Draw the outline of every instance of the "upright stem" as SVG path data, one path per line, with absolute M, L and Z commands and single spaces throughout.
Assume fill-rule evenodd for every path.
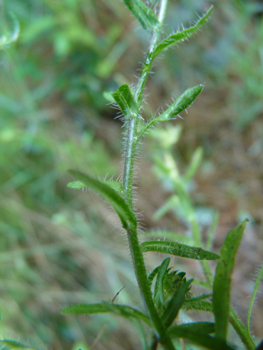
M 156 347 L 159 341 L 166 350 L 175 350 L 172 342 L 170 338 L 166 333 L 166 330 L 161 319 L 160 318 L 153 302 L 152 295 L 148 279 L 145 265 L 136 230 L 128 229 L 127 232 L 129 242 L 129 246 L 131 254 L 137 281 L 144 304 L 156 331 Z M 138 134 L 137 130 L 138 124 L 139 114 L 136 116 L 130 116 L 126 122 L 127 124 L 127 137 L 125 147 L 125 158 L 123 183 L 124 193 L 124 198 L 131 209 L 132 209 L 132 187 L 134 163 Z M 152 65 L 153 59 L 152 53 L 158 41 L 162 27 L 168 0 L 160 0 L 160 9 L 158 17 L 159 21 L 158 25 L 154 30 L 152 36 L 148 53 L 142 67 L 141 74 L 137 86 L 135 94 L 135 99 L 138 105 L 138 110 L 140 109 L 144 86 Z
M 254 350 L 256 346 L 252 338 L 243 325 L 236 314 L 232 308 L 230 308 L 230 322 L 233 327 L 245 346 L 247 350 Z
M 123 179 L 124 197 L 128 205 L 132 208 L 132 187 L 133 175 L 134 161 L 136 149 L 137 141 L 137 131 L 139 115 L 135 117 L 131 116 L 126 123 L 128 123 L 127 128 L 127 135 L 125 149 L 125 154 L 124 175 Z M 141 74 L 138 82 L 135 94 L 135 99 L 138 105 L 138 110 L 140 109 L 144 87 L 153 62 L 153 57 L 152 53 L 158 42 L 159 37 L 161 32 L 163 23 L 165 16 L 168 0 L 160 0 L 160 8 L 158 16 L 159 25 L 154 28 L 151 39 L 148 53 L 147 54 L 141 70 Z
M 168 0 L 161 0 L 159 12 L 158 17 L 159 25 L 155 28 L 154 29 L 151 40 L 149 50 L 151 52 L 153 51 L 158 41 L 162 28 L 163 22 L 165 17 Z

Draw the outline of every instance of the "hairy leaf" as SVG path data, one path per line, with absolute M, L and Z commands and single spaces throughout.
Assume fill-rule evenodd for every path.
M 209 312 L 213 313 L 213 305 L 211 302 L 203 300 L 195 300 L 191 298 L 186 300 L 185 301 L 182 308 L 185 310 L 192 310 Z
M 196 98 L 200 93 L 202 90 L 204 86 L 201 84 L 197 85 L 184 91 L 184 93 L 175 100 L 162 114 L 155 118 L 149 121 L 147 125 L 144 126 L 138 137 L 138 139 L 153 125 L 158 122 L 160 122 L 169 121 L 191 105 Z
M 124 317 L 127 318 L 135 318 L 140 320 L 143 321 L 149 325 L 151 325 L 151 323 L 149 319 L 146 315 L 139 311 L 131 307 L 123 305 L 115 304 L 108 302 L 103 301 L 105 302 L 94 304 L 77 304 L 66 308 L 60 311 L 64 314 L 81 315 L 88 315 L 100 313 L 106 313 L 110 312 Z
M 113 189 L 107 185 L 100 181 L 92 178 L 78 171 L 69 170 L 69 172 L 74 176 L 78 178 L 81 182 L 95 191 L 103 197 L 106 201 L 112 205 L 116 212 L 119 216 L 124 228 L 129 230 L 129 226 L 136 230 L 137 225 L 137 221 L 135 216 L 123 198 Z
M 100 181 L 103 183 L 107 185 L 113 189 L 121 195 L 123 194 L 123 186 L 120 182 L 111 180 L 106 180 L 108 181 Z M 86 186 L 83 182 L 79 181 L 75 181 L 67 184 L 67 187 L 74 189 L 81 189 L 86 188 Z
M 143 28 L 150 31 L 159 24 L 158 19 L 152 9 L 151 9 L 142 2 L 144 1 L 138 0 L 123 0 L 124 3 L 141 24 Z
M 214 323 L 206 322 L 198 322 L 196 323 L 192 323 L 179 325 L 171 327 L 168 331 L 168 334 L 172 337 L 180 338 L 184 338 L 196 343 L 208 349 L 215 350 L 234 350 L 234 348 L 229 345 L 224 341 L 219 338 L 209 335 L 209 333 L 213 333 L 215 327 Z
M 138 107 L 136 102 L 131 91 L 130 92 L 129 86 L 125 84 L 125 85 L 120 86 L 116 92 L 112 93 L 112 95 L 114 99 L 118 105 L 121 111 L 125 117 L 136 117 L 138 114 Z
M 227 328 L 229 319 L 230 299 L 231 276 L 233 271 L 235 258 L 240 242 L 242 238 L 245 227 L 248 220 L 245 220 L 235 228 L 228 233 L 223 246 L 220 252 L 220 259 L 218 262 L 214 278 L 213 289 L 213 306 L 215 319 L 216 335 L 223 340 L 225 340 L 227 336 Z
M 159 53 L 168 48 L 186 40 L 187 39 L 199 30 L 206 22 L 212 11 L 213 7 L 212 5 L 208 10 L 195 24 L 195 25 L 176 33 L 170 35 L 166 38 L 160 43 L 158 44 L 153 53 L 153 58 L 157 56 Z
M 185 283 L 182 284 L 175 292 L 173 296 L 167 305 L 164 311 L 162 316 L 162 320 L 166 328 L 170 327 L 170 326 L 174 320 L 177 316 L 178 313 L 184 302 L 185 298 L 185 294 L 189 291 L 190 287 L 189 287 L 192 281 L 192 278 Z
M 188 258 L 199 260 L 215 260 L 219 258 L 219 256 L 212 252 L 204 250 L 202 248 L 185 245 L 177 242 L 171 241 L 147 241 L 142 243 L 141 244 L 141 248 L 143 252 L 154 251 L 161 253 L 169 254 L 178 256 Z

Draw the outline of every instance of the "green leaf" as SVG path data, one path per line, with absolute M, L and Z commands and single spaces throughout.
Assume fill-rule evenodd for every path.
M 194 322 L 190 323 L 178 325 L 171 327 L 170 332 L 173 333 L 178 333 L 182 330 L 192 331 L 196 331 L 201 332 L 205 334 L 210 334 L 215 332 L 215 324 L 212 322 Z
M 20 342 L 12 340 L 4 339 L 5 340 L 0 340 L 0 345 L 4 345 L 6 348 L 6 350 L 8 349 L 9 350 L 15 349 L 16 350 L 36 350 L 33 348 L 29 347 L 26 345 Z
M 203 300 L 208 298 L 212 298 L 212 293 L 208 293 L 210 294 L 202 294 L 198 296 L 190 298 L 191 299 L 186 299 L 189 301 L 194 301 Z
M 163 283 L 164 277 L 166 273 L 170 262 L 170 258 L 165 258 L 162 263 L 159 267 L 157 274 L 155 286 L 154 291 L 154 303 L 158 310 L 163 307 L 164 303 L 163 290 Z
M 118 90 L 116 92 L 112 93 L 112 95 L 115 101 L 118 105 L 121 111 L 125 117 L 136 117 L 138 114 L 138 107 L 133 95 L 130 90 L 128 85 L 124 85 L 120 86 Z
M 157 210 L 153 217 L 154 220 L 158 220 L 162 217 L 169 211 L 173 209 L 178 205 L 180 204 L 180 200 L 177 195 L 172 195 L 171 197 L 167 199 L 164 205 Z M 156 159 L 156 163 L 160 160 Z
M 196 323 L 192 323 L 174 326 L 168 330 L 168 334 L 172 337 L 180 338 L 184 338 L 196 343 L 208 349 L 215 350 L 234 350 L 234 348 L 229 345 L 224 341 L 219 338 L 208 335 L 214 332 L 214 324 L 209 322 L 198 322 Z
M 161 42 L 158 44 L 153 53 L 153 58 L 154 58 L 161 52 L 172 46 L 173 46 L 188 39 L 202 27 L 206 22 L 212 11 L 213 7 L 212 5 L 205 14 L 197 21 L 195 25 L 176 33 L 170 35 Z
M 152 269 L 152 271 L 149 275 L 148 277 L 148 281 L 150 286 L 152 285 L 153 280 L 157 274 L 160 267 L 161 266 L 157 266 L 156 269 L 155 267 L 153 271 Z
M 109 313 L 109 312 L 122 316 L 126 318 L 135 318 L 140 320 L 143 321 L 149 325 L 151 325 L 151 323 L 149 319 L 146 315 L 139 311 L 135 309 L 128 306 L 110 303 L 111 302 L 101 302 L 103 303 L 91 304 L 77 304 L 66 308 L 60 311 L 64 314 L 79 315 L 90 315 L 100 313 Z
M 260 285 L 261 280 L 263 277 L 263 267 L 262 267 L 259 272 L 255 283 L 253 291 L 251 297 L 248 310 L 247 317 L 247 321 L 246 323 L 247 327 L 247 331 L 251 336 L 250 331 L 250 321 L 253 305 L 255 301 L 257 292 Z
M 180 113 L 191 105 L 203 89 L 204 85 L 200 84 L 190 88 L 189 88 L 179 97 L 164 111 L 161 115 L 154 119 L 155 122 L 163 122 L 171 119 Z
M 199 260 L 214 260 L 219 259 L 218 255 L 212 252 L 204 250 L 202 248 L 185 245 L 177 242 L 171 241 L 147 241 L 140 244 L 142 252 L 154 251 L 156 252 L 174 255 L 182 257 L 194 259 Z
M 147 125 L 144 126 L 138 137 L 138 139 L 153 125 L 158 122 L 160 122 L 169 121 L 191 105 L 196 98 L 200 93 L 202 90 L 204 86 L 201 84 L 197 85 L 184 91 L 184 93 L 175 100 L 162 114 L 155 118 L 149 121 Z
M 195 278 L 193 282 L 193 284 L 199 285 L 205 288 L 210 290 L 211 288 L 211 284 L 205 281 Z
M 100 181 L 103 183 L 107 185 L 113 189 L 121 195 L 123 194 L 123 185 L 119 182 L 111 180 L 106 180 L 108 181 Z M 82 189 L 86 188 L 86 186 L 83 182 L 79 181 L 75 181 L 67 184 L 68 189 L 69 188 L 76 189 Z
M 191 279 L 181 285 L 175 292 L 173 296 L 167 305 L 163 313 L 162 318 L 163 323 L 166 328 L 170 327 L 170 326 L 174 320 L 177 316 L 178 313 L 184 302 L 185 298 L 185 294 L 189 291 L 190 287 L 189 287 L 192 281 L 192 279 Z
M 203 149 L 200 147 L 198 147 L 195 151 L 190 162 L 190 164 L 186 172 L 183 177 L 185 182 L 187 182 L 191 180 L 195 174 L 199 167 L 201 163 L 203 155 Z
M 119 216 L 124 228 L 129 230 L 129 226 L 136 230 L 137 225 L 137 221 L 135 216 L 123 198 L 113 189 L 104 183 L 98 180 L 92 178 L 78 171 L 69 170 L 70 174 L 76 177 L 83 183 L 88 187 L 92 189 L 102 196 L 106 201 L 112 205 L 116 212 Z
M 212 223 L 209 229 L 206 245 L 206 250 L 210 250 L 212 245 L 214 234 L 219 218 L 219 212 L 215 212 L 213 218 Z
M 229 318 L 230 302 L 230 298 L 231 276 L 233 271 L 235 258 L 246 224 L 248 220 L 247 219 L 244 221 L 235 228 L 228 233 L 223 246 L 220 252 L 220 259 L 218 262 L 214 278 L 213 289 L 213 305 L 215 320 L 216 334 L 220 339 L 225 340 L 227 336 L 227 329 Z
M 211 302 L 203 300 L 196 300 L 193 298 L 185 300 L 185 301 L 182 307 L 185 311 L 192 310 L 209 312 L 213 313 L 213 306 Z
M 10 15 L 12 23 L 12 30 L 6 35 L 2 35 L 0 38 L 0 50 L 4 48 L 6 46 L 17 40 L 20 32 L 20 28 L 19 23 L 14 14 L 10 12 Z
M 86 188 L 86 186 L 83 182 L 79 181 L 74 181 L 67 184 L 68 189 L 69 188 L 76 189 L 81 189 Z
M 124 3 L 141 24 L 144 29 L 150 31 L 159 24 L 158 18 L 156 16 L 152 9 L 151 9 L 142 2 L 144 1 L 138 0 L 123 0 Z

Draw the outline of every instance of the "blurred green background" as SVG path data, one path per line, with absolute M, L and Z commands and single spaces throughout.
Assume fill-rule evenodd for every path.
M 70 190 L 65 185 L 73 179 L 66 173 L 68 169 L 76 169 L 101 178 L 117 178 L 121 170 L 121 121 L 115 118 L 117 112 L 108 105 L 107 93 L 115 91 L 121 83 L 135 84 L 149 38 L 120 0 L 0 0 L 0 28 L 2 36 L 11 30 L 10 10 L 20 22 L 21 34 L 18 40 L 0 53 L 1 73 L 0 108 L 0 196 L 0 337 L 23 340 L 40 349 L 137 349 L 141 346 L 136 326 L 116 317 L 101 315 L 91 318 L 60 315 L 59 310 L 74 303 L 110 300 L 125 284 L 125 288 L 118 297 L 118 302 L 142 307 L 127 251 L 127 242 L 116 217 L 107 205 L 91 193 Z M 210 22 L 196 37 L 173 50 L 167 51 L 163 58 L 158 58 L 146 88 L 147 98 L 144 113 L 146 119 L 189 87 L 201 83 L 205 84 L 204 91 L 182 120 L 172 122 L 183 126 L 182 136 L 174 149 L 179 169 L 185 168 L 197 146 L 202 146 L 204 153 L 203 163 L 190 187 L 194 203 L 200 214 L 200 222 L 204 232 L 211 223 L 204 214 L 212 209 L 221 212 L 213 249 L 218 252 L 228 230 L 245 217 L 250 217 L 250 222 L 243 241 L 234 280 L 233 302 L 242 317 L 247 307 L 257 265 L 262 265 L 263 155 L 263 6 L 261 1 L 243 0 L 222 0 L 213 2 L 215 7 Z M 169 188 L 163 187 L 151 169 L 157 144 L 147 140 L 142 149 L 137 182 L 138 188 L 138 211 L 142 213 L 142 225 L 148 230 L 156 227 L 184 232 L 184 226 L 176 216 L 169 213 L 156 223 L 152 221 L 153 214 L 162 206 L 169 194 Z M 178 29 L 181 23 L 187 26 L 211 5 L 210 1 L 170 0 L 165 30 L 169 32 Z M 256 336 L 263 337 L 262 305 L 255 310 L 253 328 Z M 156 265 L 155 258 L 149 259 L 148 264 Z M 194 275 L 194 267 L 189 266 L 190 272 Z M 257 304 L 263 303 L 261 294 Z M 148 1 L 153 7 L 157 1 Z

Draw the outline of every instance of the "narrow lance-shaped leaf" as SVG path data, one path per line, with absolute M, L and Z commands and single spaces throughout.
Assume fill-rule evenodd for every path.
M 203 149 L 200 147 L 198 147 L 195 151 L 193 155 L 187 170 L 184 175 L 184 181 L 187 182 L 191 180 L 197 171 L 201 163 L 203 155 Z
M 159 270 L 160 266 L 157 266 L 157 267 L 152 270 L 152 271 L 148 276 L 148 281 L 150 286 L 151 286 L 153 281 Z
M 107 185 L 100 181 L 92 178 L 78 171 L 69 170 L 69 172 L 74 176 L 78 178 L 81 182 L 95 191 L 103 197 L 107 202 L 111 204 L 120 218 L 124 228 L 129 230 L 129 226 L 136 230 L 137 225 L 137 221 L 135 216 L 123 198 L 113 189 Z
M 263 267 L 262 267 L 259 272 L 255 283 L 253 291 L 251 297 L 247 314 L 247 323 L 246 321 L 247 327 L 247 331 L 250 335 L 250 319 L 254 302 L 255 302 L 257 292 L 260 285 L 261 280 L 263 277 Z
M 177 316 L 178 313 L 184 302 L 185 298 L 185 294 L 189 291 L 190 287 L 189 287 L 192 281 L 192 279 L 191 279 L 181 285 L 176 291 L 171 299 L 167 305 L 165 310 L 164 311 L 162 316 L 162 320 L 166 328 L 169 328 L 170 326 Z
M 172 241 L 147 241 L 140 244 L 142 252 L 154 251 L 156 252 L 174 255 L 182 257 L 194 259 L 199 260 L 214 260 L 219 259 L 218 255 L 212 252 L 204 250 L 199 247 L 194 247 Z
M 107 185 L 113 189 L 121 195 L 123 194 L 123 186 L 120 182 L 111 180 L 105 180 L 101 182 Z M 82 182 L 80 181 L 74 181 L 67 184 L 68 189 L 69 188 L 76 189 L 84 189 L 88 187 Z
M 160 122 L 169 121 L 191 105 L 196 98 L 200 93 L 202 90 L 204 86 L 200 83 L 199 85 L 189 88 L 170 105 L 162 114 L 155 118 L 149 121 L 147 125 L 144 126 L 138 137 L 138 139 L 153 125 L 158 122 Z
M 2 339 L 4 340 L 0 340 L 0 345 L 3 345 L 6 350 L 37 350 L 34 348 L 32 348 L 20 342 L 12 340 L 6 339 Z
M 170 262 L 170 258 L 165 258 L 162 263 L 159 267 L 158 272 L 156 278 L 156 280 L 154 292 L 154 302 L 157 308 L 158 309 L 163 306 L 164 302 L 163 293 L 163 280 Z
M 115 304 L 107 302 L 101 302 L 103 303 L 89 304 L 79 304 L 73 305 L 62 310 L 61 309 L 61 313 L 65 314 L 78 315 L 90 315 L 100 313 L 109 313 L 109 312 L 122 316 L 126 318 L 135 318 L 140 320 L 143 321 L 149 325 L 151 325 L 151 323 L 149 319 L 146 315 L 139 311 L 131 307 L 123 305 Z
M 152 9 L 151 9 L 142 2 L 144 1 L 138 0 L 123 0 L 124 3 L 127 7 L 138 20 L 141 24 L 144 29 L 150 31 L 159 24 L 158 18 L 155 14 Z
M 136 117 L 138 114 L 138 107 L 136 102 L 131 91 L 130 91 L 129 87 L 127 84 L 120 86 L 116 92 L 112 93 L 112 95 L 115 101 L 118 105 L 121 111 L 125 117 Z
M 230 298 L 231 278 L 234 266 L 235 257 L 245 228 L 248 220 L 245 220 L 235 228 L 228 233 L 223 246 L 220 252 L 220 259 L 218 262 L 214 278 L 213 289 L 213 306 L 215 319 L 216 335 L 221 339 L 225 340 L 227 336 L 227 329 L 229 318 L 230 302 Z
M 212 11 L 213 7 L 212 5 L 208 10 L 195 24 L 195 25 L 183 30 L 176 33 L 170 35 L 161 42 L 158 44 L 153 53 L 153 55 L 152 59 L 158 55 L 161 52 L 169 47 L 170 47 L 179 43 L 180 42 L 184 41 L 187 39 L 199 30 L 205 24 L 209 17 Z
M 214 324 L 207 322 L 198 322 L 196 323 L 192 323 L 179 325 L 171 327 L 168 331 L 168 334 L 172 337 L 180 338 L 184 338 L 189 340 L 202 346 L 208 349 L 215 350 L 234 350 L 234 348 L 229 345 L 224 341 L 219 338 L 210 335 L 208 334 L 214 332 Z
M 189 299 L 185 300 L 183 305 L 182 308 L 187 311 L 189 310 L 191 311 L 193 310 L 198 311 L 213 312 L 213 306 L 211 302 L 203 300 L 196 300 L 193 298 L 194 299 Z

